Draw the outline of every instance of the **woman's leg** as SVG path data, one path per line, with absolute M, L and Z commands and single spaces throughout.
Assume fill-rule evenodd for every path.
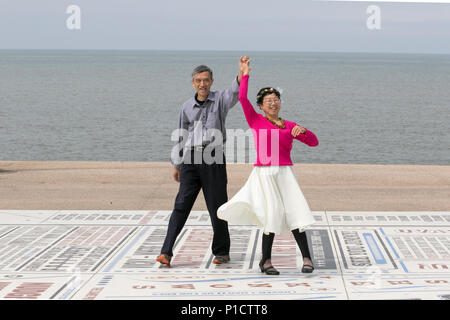
M 271 266 L 271 260 L 270 262 L 271 256 L 272 247 L 273 243 L 275 234 L 274 233 L 270 233 L 267 235 L 263 233 L 262 240 L 262 260 L 264 264 L 264 268 Z
M 313 272 L 314 268 L 311 258 L 310 252 L 308 246 L 307 238 L 305 232 L 301 232 L 300 233 L 298 229 L 294 230 L 291 230 L 294 236 L 302 254 L 303 258 L 303 263 L 302 272 L 305 273 L 309 273 Z
M 262 273 L 263 272 L 269 275 L 280 275 L 279 271 L 275 269 L 272 265 L 271 260 L 271 254 L 272 246 L 275 234 L 273 233 L 269 233 L 268 235 L 264 234 L 263 233 L 262 240 L 262 258 L 259 264 Z
M 308 246 L 308 244 L 306 234 L 305 232 L 299 232 L 299 229 L 294 229 L 296 230 L 292 230 L 292 232 L 297 243 L 304 259 L 305 258 L 311 259 L 310 252 Z

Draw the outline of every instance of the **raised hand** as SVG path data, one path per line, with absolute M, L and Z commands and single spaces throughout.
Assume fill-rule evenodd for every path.
M 251 67 L 249 67 L 250 61 L 250 57 L 246 56 L 241 56 L 240 58 L 239 65 L 240 75 L 248 75 L 250 70 L 251 70 Z

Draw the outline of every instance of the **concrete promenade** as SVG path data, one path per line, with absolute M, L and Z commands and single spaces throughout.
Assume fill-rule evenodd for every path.
M 154 162 L 48 162 L 0 161 L 0 209 L 61 210 L 69 209 L 74 210 L 171 210 L 179 185 L 171 177 L 172 168 L 170 163 Z M 294 171 L 312 211 L 441 211 L 450 210 L 450 166 L 382 165 L 361 165 L 295 164 Z M 243 186 L 253 167 L 251 164 L 227 164 L 229 199 Z M 206 210 L 204 198 L 200 193 L 193 210 Z
M 140 162 L 40 162 L 0 161 L 0 300 L 34 299 L 43 300 L 186 300 L 171 311 L 176 315 L 182 314 L 182 308 L 193 300 L 305 300 L 416 299 L 450 300 L 450 166 L 358 165 L 299 164 L 294 166 L 295 173 L 317 223 L 305 231 L 315 268 L 312 274 L 301 274 L 303 259 L 292 234 L 288 232 L 275 237 L 272 254 L 272 263 L 281 273 L 278 277 L 261 274 L 258 266 L 261 256 L 261 229 L 254 226 L 229 225 L 231 243 L 229 264 L 214 265 L 211 249 L 212 230 L 203 195 L 199 195 L 195 206 L 175 244 L 171 268 L 162 267 L 155 260 L 162 246 L 178 185 L 171 177 L 172 169 L 170 163 Z M 228 192 L 230 199 L 245 182 L 252 168 L 251 164 L 228 164 Z

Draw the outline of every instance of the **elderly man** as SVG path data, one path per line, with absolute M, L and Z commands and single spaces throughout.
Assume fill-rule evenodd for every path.
M 240 57 L 239 66 L 239 73 L 228 89 L 221 91 L 209 91 L 213 83 L 213 72 L 209 67 L 202 65 L 195 68 L 192 74 L 192 84 L 196 92 L 195 96 L 186 101 L 181 108 L 179 119 L 179 137 L 177 146 L 172 153 L 173 175 L 174 180 L 180 183 L 179 190 L 175 200 L 174 208 L 171 215 L 165 240 L 160 254 L 155 260 L 170 267 L 170 262 L 173 255 L 173 247 L 176 239 L 184 226 L 199 192 L 202 188 L 213 229 L 212 253 L 216 256 L 212 263 L 221 264 L 229 261 L 230 239 L 227 222 L 217 218 L 217 209 L 228 200 L 227 193 L 227 178 L 225 158 L 223 149 L 226 139 L 225 121 L 228 111 L 238 102 L 239 86 L 242 74 L 242 65 L 249 57 Z M 183 146 L 182 155 L 178 152 Z

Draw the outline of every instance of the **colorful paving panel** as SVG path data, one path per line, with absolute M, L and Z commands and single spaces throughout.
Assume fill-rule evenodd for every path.
M 231 243 L 230 264 L 214 265 L 211 251 L 212 231 L 208 212 L 193 211 L 175 245 L 171 268 L 162 267 L 155 260 L 162 246 L 167 227 L 170 211 L 114 211 L 0 210 L 0 299 L 54 299 L 58 300 L 113 299 L 202 299 L 220 300 L 225 299 L 261 300 L 308 299 L 450 299 L 450 212 L 313 212 L 318 223 L 306 231 L 315 267 L 314 274 L 301 274 L 302 256 L 292 235 L 288 233 L 276 236 L 273 247 L 272 262 L 281 273 L 278 277 L 261 274 L 258 265 L 261 254 L 261 229 L 251 226 L 230 226 Z

